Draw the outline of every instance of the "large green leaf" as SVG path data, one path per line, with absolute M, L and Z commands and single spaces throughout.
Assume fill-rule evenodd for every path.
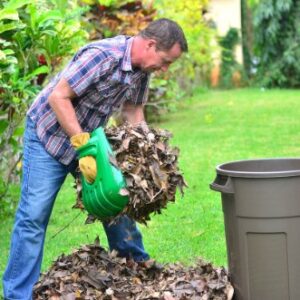
M 36 29 L 38 23 L 37 22 L 38 14 L 36 6 L 32 5 L 29 5 L 27 8 L 27 10 L 30 16 L 30 29 L 34 32 Z
M 40 74 L 45 74 L 50 72 L 48 71 L 50 71 L 48 67 L 44 65 L 45 66 L 41 66 L 36 69 L 31 73 L 26 76 L 25 79 L 26 80 L 30 80 L 36 76 Z
M 68 8 L 68 1 L 62 0 L 52 0 L 51 2 L 62 12 L 66 12 L 66 11 Z
M 8 126 L 9 124 L 7 120 L 0 120 L 0 135 L 2 135 L 5 130 Z
M 4 63 L 7 63 L 11 65 L 19 63 L 18 62 L 18 61 L 16 57 L 12 56 L 7 56 L 6 58 L 6 62 Z
M 49 54 L 54 55 L 59 51 L 60 44 L 59 39 L 57 36 L 47 36 L 45 40 L 45 48 Z
M 40 26 L 45 22 L 49 20 L 63 20 L 63 17 L 60 11 L 58 10 L 53 10 L 42 14 L 38 17 L 36 21 L 38 22 L 39 26 Z
M 9 2 L 5 4 L 5 8 L 10 9 L 17 9 L 22 7 L 33 2 L 32 0 L 10 0 Z
M 4 53 L 5 52 L 0 50 L 0 61 L 3 60 L 7 59 L 6 58 L 6 54 Z
M 12 148 L 13 148 L 13 152 L 15 152 L 20 148 L 20 144 L 18 140 L 17 138 L 16 140 L 16 138 L 12 136 L 9 140 L 9 143 Z
M 8 55 L 14 54 L 14 51 L 11 49 L 6 49 L 4 50 L 0 50 L 0 59 L 1 63 L 5 63 L 4 64 L 8 62 L 8 60 L 7 62 L 8 58 L 12 58 L 10 57 L 7 58 Z
M 6 54 L 4 55 L 10 55 L 16 53 L 11 49 L 6 49 L 2 51 Z
M 51 38 L 57 35 L 57 31 L 53 30 L 44 30 L 42 31 L 44 36 L 50 36 Z
M 0 22 L 0 34 L 7 31 L 17 29 L 19 27 L 18 24 L 19 23 L 13 22 L 5 24 L 4 24 Z
M 3 9 L 1 10 L 0 11 L 0 20 L 8 19 L 11 20 L 19 20 L 19 15 L 17 11 L 12 9 Z
M 15 137 L 19 137 L 23 135 L 24 131 L 24 126 L 19 126 L 21 127 L 16 128 L 13 135 Z
M 89 5 L 95 5 L 97 2 L 97 0 L 81 0 L 82 2 L 83 3 Z

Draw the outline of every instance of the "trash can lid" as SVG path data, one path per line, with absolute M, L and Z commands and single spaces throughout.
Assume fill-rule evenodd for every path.
M 252 178 L 264 178 L 285 177 L 300 176 L 300 158 L 266 158 L 268 159 L 263 159 L 243 160 L 230 162 L 219 165 L 216 168 L 217 173 L 221 175 L 225 175 L 233 177 Z

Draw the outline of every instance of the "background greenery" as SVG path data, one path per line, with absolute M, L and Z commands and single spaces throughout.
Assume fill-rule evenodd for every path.
M 145 245 L 151 256 L 161 262 L 171 262 L 180 261 L 191 265 L 198 256 L 213 262 L 216 265 L 226 265 L 226 253 L 224 235 L 223 217 L 220 198 L 220 194 L 209 189 L 209 184 L 215 179 L 215 165 L 234 160 L 271 157 L 298 157 L 300 152 L 300 124 L 299 120 L 300 112 L 299 100 L 300 92 L 296 90 L 275 90 L 243 89 L 231 91 L 209 91 L 199 90 L 180 104 L 180 110 L 170 115 L 166 115 L 161 123 L 154 125 L 171 130 L 173 134 L 172 144 L 180 148 L 180 165 L 189 186 L 183 199 L 177 197 L 176 203 L 171 205 L 160 215 L 154 216 L 148 227 L 141 226 L 144 238 Z M 75 201 L 75 196 L 71 178 L 68 179 L 56 202 L 47 233 L 43 270 L 47 269 L 53 261 L 62 253 L 68 253 L 83 244 L 92 243 L 99 233 L 102 245 L 107 245 L 104 233 L 99 224 L 84 225 L 85 215 L 80 213 L 78 218 L 54 238 L 51 238 L 69 223 L 80 212 L 70 209 Z M 4 270 L 9 249 L 9 237 L 11 232 L 13 221 L 12 217 L 0 220 L 0 234 L 1 238 L 0 247 L 0 277 Z
M 23 134 L 25 113 L 41 87 L 46 75 L 60 68 L 65 58 L 75 51 L 75 49 L 84 43 L 88 37 L 87 33 L 80 26 L 80 16 L 86 9 L 78 6 L 75 1 L 62 1 L 58 0 L 46 1 L 7 0 L 0 3 L 0 171 L 2 175 L 0 179 L 0 213 L 8 214 L 15 204 L 14 187 L 11 183 L 18 183 L 21 157 L 21 145 L 20 141 Z
M 0 231 L 0 277 L 4 270 L 9 249 L 9 239 L 13 223 L 13 216 L 19 193 L 19 183 L 22 152 L 23 119 L 27 108 L 50 77 L 57 72 L 80 46 L 91 40 L 108 37 L 121 33 L 134 35 L 152 20 L 161 17 L 170 17 L 182 26 L 187 37 L 190 51 L 184 58 L 174 64 L 169 73 L 153 79 L 151 85 L 150 102 L 147 110 L 149 119 L 161 120 L 157 126 L 169 129 L 174 133 L 173 143 L 181 148 L 180 163 L 189 184 L 185 197 L 169 207 L 162 216 L 155 216 L 147 228 L 142 227 L 147 249 L 152 256 L 162 262 L 180 261 L 191 264 L 197 257 L 202 257 L 218 265 L 226 265 L 226 253 L 224 239 L 223 218 L 219 194 L 209 190 L 208 184 L 214 179 L 216 165 L 227 161 L 260 157 L 299 156 L 299 90 L 265 90 L 266 87 L 299 87 L 300 77 L 299 57 L 300 11 L 299 1 L 293 0 L 242 0 L 242 21 L 244 66 L 238 65 L 233 56 L 235 44 L 239 40 L 235 29 L 230 29 L 227 36 L 219 39 L 222 55 L 220 87 L 234 88 L 233 75 L 241 79 L 241 85 L 256 86 L 261 88 L 230 91 L 208 91 L 212 54 L 214 50 L 212 40 L 216 38 L 215 31 L 203 19 L 210 0 L 150 0 L 132 2 L 112 0 L 101 1 L 95 0 L 5 0 L 0 3 Z M 96 235 L 100 234 L 102 244 L 107 244 L 100 224 L 84 225 L 85 216 L 71 209 L 75 198 L 70 177 L 58 197 L 51 220 L 47 237 L 43 270 L 47 269 L 53 260 L 63 252 L 68 253 L 80 245 L 93 242 Z M 66 229 L 53 238 L 65 225 Z
M 250 5 L 253 17 L 248 19 L 248 23 L 251 22 L 253 26 L 253 34 L 248 33 L 246 38 L 251 39 L 251 35 L 254 35 L 254 40 L 252 45 L 248 44 L 248 48 L 244 47 L 245 58 L 248 59 L 251 54 L 252 65 L 249 69 L 249 63 L 246 64 L 248 71 L 252 69 L 252 75 L 256 84 L 266 87 L 300 87 L 300 71 L 299 63 L 300 55 L 299 45 L 300 35 L 300 3 L 296 0 L 279 0 L 275 1 L 269 0 L 260 1 L 256 0 L 248 0 L 248 4 Z M 247 24 L 243 23 L 244 32 L 247 32 Z M 248 15 L 244 13 L 244 20 Z
M 54 74 L 59 71 L 70 57 L 82 45 L 92 40 L 109 37 L 120 34 L 135 35 L 155 18 L 170 17 L 179 22 L 186 34 L 190 48 L 190 53 L 182 62 L 175 65 L 170 72 L 161 77 L 157 77 L 151 83 L 150 101 L 147 110 L 147 117 L 157 116 L 176 107 L 176 102 L 186 94 L 191 93 L 193 88 L 203 82 L 210 65 L 210 41 L 214 32 L 204 23 L 201 12 L 209 1 L 205 0 L 188 1 L 184 4 L 179 1 L 174 3 L 166 0 L 155 1 L 155 5 L 150 1 L 119 1 L 109 0 L 100 2 L 96 0 L 40 0 L 36 1 L 22 0 L 5 0 L 0 3 L 0 171 L 3 175 L 0 179 L 0 211 L 6 215 L 12 213 L 16 203 L 15 192 L 19 179 L 22 156 L 22 145 L 21 140 L 24 128 L 24 116 L 30 104 L 41 89 Z
M 155 1 L 155 7 L 157 10 L 157 17 L 163 17 L 170 18 L 178 22 L 182 27 L 187 39 L 189 47 L 189 53 L 182 58 L 179 64 L 176 64 L 176 68 L 173 68 L 173 75 L 178 82 L 180 87 L 188 90 L 200 85 L 206 85 L 212 62 L 212 53 L 214 49 L 212 45 L 212 40 L 216 35 L 214 30 L 210 28 L 203 17 L 203 13 L 210 1 L 206 0 L 188 0 L 182 1 L 164 0 Z
M 233 85 L 234 75 L 236 72 L 243 73 L 243 69 L 237 62 L 235 58 L 234 52 L 235 48 L 240 41 L 238 29 L 234 28 L 230 28 L 227 33 L 224 37 L 220 38 L 219 42 L 222 48 L 221 57 L 221 63 L 220 76 L 219 87 L 224 88 L 232 88 Z

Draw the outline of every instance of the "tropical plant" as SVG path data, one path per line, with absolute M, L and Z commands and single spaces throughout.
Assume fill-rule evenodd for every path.
M 74 1 L 58 0 L 48 1 L 8 0 L 0 3 L 0 169 L 2 176 L 0 180 L 0 209 L 4 202 L 10 202 L 7 192 L 16 167 L 21 160 L 20 141 L 23 131 L 23 120 L 27 109 L 30 103 L 39 91 L 46 75 L 58 67 L 62 61 L 63 57 L 74 51 L 87 38 L 86 34 L 80 27 L 79 17 L 83 11 Z M 71 13 L 67 13 L 72 7 Z

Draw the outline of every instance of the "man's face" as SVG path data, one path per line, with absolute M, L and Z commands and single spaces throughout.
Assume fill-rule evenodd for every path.
M 145 53 L 143 62 L 141 66 L 141 68 L 143 71 L 151 73 L 152 72 L 159 71 L 166 72 L 171 64 L 177 59 L 181 56 L 182 52 L 178 43 L 174 44 L 172 48 L 166 51 L 162 50 L 158 50 L 156 46 L 156 42 L 153 42 L 148 44 L 146 50 L 145 48 Z

